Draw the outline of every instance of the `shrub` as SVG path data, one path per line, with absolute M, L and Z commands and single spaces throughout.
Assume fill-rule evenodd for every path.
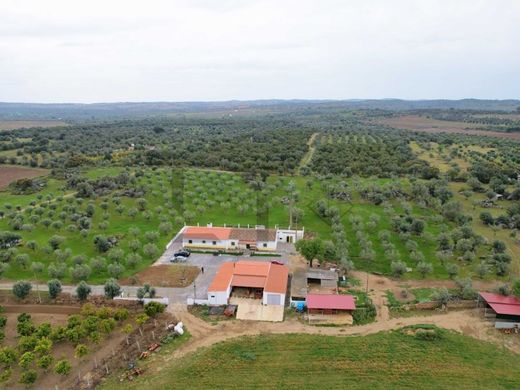
M 155 317 L 156 315 L 164 312 L 166 306 L 160 303 L 151 301 L 144 306 L 144 310 L 146 314 L 150 317 Z
M 85 356 L 89 353 L 89 350 L 86 345 L 82 344 L 78 344 L 75 349 L 74 356 L 79 359 Z
M 2 347 L 4 348 L 0 348 L 0 364 L 1 364 L 5 367 L 3 368 L 8 368 L 15 363 L 17 358 L 17 354 L 15 350 L 13 348 L 7 347 Z
M 68 360 L 64 359 L 60 359 L 55 365 L 54 370 L 57 374 L 62 375 L 67 375 L 70 373 L 71 369 L 71 365 Z
M 13 293 L 17 298 L 22 299 L 26 298 L 32 289 L 32 284 L 26 281 L 18 281 L 13 285 L 12 290 Z
M 38 367 L 43 369 L 46 370 L 50 367 L 53 361 L 53 359 L 52 355 L 48 354 L 50 355 L 45 355 L 39 358 L 36 363 Z
M 37 377 L 37 372 L 34 370 L 29 370 L 22 372 L 22 373 L 20 377 L 19 383 L 26 384 L 32 384 L 36 381 Z
M 441 339 L 441 334 L 440 330 L 436 329 L 417 329 L 415 333 L 415 338 L 425 341 L 433 341 Z
M 33 353 L 31 352 L 26 352 L 21 355 L 21 356 L 18 363 L 20 367 L 26 370 L 32 364 L 35 359 L 35 357 Z

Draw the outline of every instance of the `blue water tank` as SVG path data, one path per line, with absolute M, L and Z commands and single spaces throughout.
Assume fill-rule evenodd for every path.
M 298 302 L 296 305 L 296 307 L 297 311 L 302 312 L 303 312 L 305 307 L 305 303 L 303 302 Z

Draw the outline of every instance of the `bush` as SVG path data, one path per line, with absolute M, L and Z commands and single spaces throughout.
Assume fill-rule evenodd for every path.
M 433 341 L 441 339 L 441 333 L 439 329 L 417 329 L 415 333 L 415 338 L 420 340 L 427 341 Z
M 85 356 L 89 353 L 89 351 L 86 345 L 82 344 L 78 344 L 75 349 L 74 356 L 79 359 Z
M 32 284 L 26 281 L 18 281 L 13 285 L 12 290 L 13 293 L 17 298 L 22 299 L 26 298 L 32 289 Z
M 38 367 L 43 369 L 46 370 L 50 367 L 53 361 L 53 359 L 52 355 L 44 355 L 38 359 L 36 363 Z
M 150 317 L 155 317 L 156 315 L 164 312 L 166 306 L 160 303 L 151 301 L 144 306 L 144 310 L 146 314 Z
M 59 374 L 60 375 L 67 375 L 70 373 L 71 369 L 71 365 L 68 360 L 64 359 L 62 359 L 57 362 L 54 368 L 55 373 Z
M 29 370 L 22 372 L 22 373 L 20 377 L 19 383 L 26 384 L 32 384 L 36 381 L 37 377 L 37 372 L 34 370 Z

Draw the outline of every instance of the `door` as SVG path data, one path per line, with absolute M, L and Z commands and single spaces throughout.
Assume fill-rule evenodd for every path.
M 280 295 L 276 294 L 267 294 L 267 304 L 270 305 L 280 305 Z

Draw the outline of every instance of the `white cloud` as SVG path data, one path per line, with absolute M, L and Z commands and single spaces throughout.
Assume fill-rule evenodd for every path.
M 0 101 L 83 102 L 106 101 L 175 101 L 274 98 L 376 98 L 391 97 L 414 98 L 519 98 L 520 28 L 515 18 L 520 12 L 520 1 L 435 0 L 409 1 L 366 0 L 362 1 L 270 1 L 179 1 L 157 0 L 141 1 L 100 0 L 80 1 L 50 0 L 45 1 L 29 0 L 21 1 L 3 0 L 0 4 Z

